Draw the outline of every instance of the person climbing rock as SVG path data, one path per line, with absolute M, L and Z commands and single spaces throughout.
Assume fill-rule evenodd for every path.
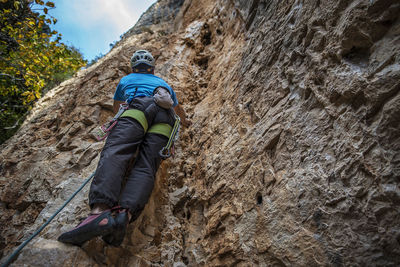
M 176 122 L 176 113 L 184 126 L 189 126 L 190 122 L 186 117 L 184 110 L 179 104 L 174 90 L 162 79 L 154 75 L 155 61 L 151 53 L 145 50 L 137 50 L 131 58 L 132 73 L 122 78 L 117 86 L 114 97 L 114 112 L 121 113 L 116 124 L 108 136 L 100 156 L 99 162 L 90 189 L 89 195 L 90 215 L 74 229 L 59 236 L 59 241 L 76 245 L 81 245 L 85 242 L 97 236 L 101 236 L 106 243 L 118 247 L 123 241 L 128 223 L 136 220 L 148 201 L 154 186 L 155 176 L 161 162 L 160 152 L 170 141 L 169 137 Z M 129 167 L 132 160 L 138 149 L 138 153 L 131 169 Z

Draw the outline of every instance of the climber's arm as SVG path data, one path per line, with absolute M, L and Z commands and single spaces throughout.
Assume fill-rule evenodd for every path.
M 191 125 L 191 121 L 187 119 L 186 118 L 186 114 L 182 106 L 178 104 L 178 105 L 174 107 L 174 109 L 176 113 L 180 118 L 181 119 L 181 123 L 186 127 L 190 126 Z
M 124 103 L 124 101 L 120 101 L 114 100 L 113 107 L 113 108 L 114 113 L 117 113 L 119 109 L 120 105 L 120 104 Z

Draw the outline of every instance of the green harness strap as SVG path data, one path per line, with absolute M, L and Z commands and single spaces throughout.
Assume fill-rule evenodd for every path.
M 135 109 L 129 109 L 131 110 L 127 110 L 120 116 L 123 117 L 128 117 L 132 118 L 136 120 L 140 123 L 143 128 L 145 133 L 155 133 L 163 135 L 167 137 L 168 138 L 170 138 L 173 127 L 172 128 L 169 124 L 163 123 L 159 123 L 152 125 L 149 130 L 147 120 L 144 113 L 142 111 Z
M 144 112 L 141 111 L 136 109 L 128 109 L 130 110 L 126 110 L 121 116 L 122 117 L 130 117 L 136 120 L 140 123 L 143 128 L 145 133 L 147 132 L 148 128 L 148 123 L 146 118 Z
M 158 123 L 153 125 L 152 125 L 148 131 L 148 133 L 155 133 L 163 135 L 167 137 L 168 138 L 170 138 L 172 130 L 172 128 L 169 124 L 163 123 Z

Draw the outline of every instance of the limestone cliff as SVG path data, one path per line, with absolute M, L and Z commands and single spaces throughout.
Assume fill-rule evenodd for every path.
M 99 239 L 88 242 L 81 248 L 61 244 L 55 240 L 60 233 L 74 226 L 87 213 L 87 188 L 23 251 L 15 262 L 15 266 L 316 266 L 398 266 L 400 262 L 400 17 L 400 4 L 398 0 L 308 0 L 205 1 L 185 0 L 174 17 L 139 33 L 126 36 L 113 50 L 97 63 L 56 88 L 40 100 L 18 133 L 1 147 L 1 248 L 4 256 L 46 220 L 95 168 L 102 143 L 96 143 L 90 134 L 95 127 L 111 116 L 112 96 L 119 79 L 129 72 L 129 57 L 136 48 L 147 48 L 157 57 L 156 73 L 166 79 L 174 88 L 193 124 L 182 130 L 176 157 L 163 163 L 157 175 L 156 187 L 146 208 L 137 221 L 129 226 L 128 236 L 120 249 L 107 246 Z M 180 1 L 160 1 L 164 7 Z

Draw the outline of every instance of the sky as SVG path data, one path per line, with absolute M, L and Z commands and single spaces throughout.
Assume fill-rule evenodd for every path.
M 102 54 L 106 54 L 110 49 L 110 44 L 116 41 L 120 40 L 120 36 L 134 26 L 141 14 L 147 10 L 157 0 L 60 0 L 52 0 L 55 4 L 56 8 L 49 10 L 49 14 L 59 20 L 51 28 L 62 34 L 62 42 L 68 45 L 72 45 L 82 53 L 85 59 L 89 61 Z

